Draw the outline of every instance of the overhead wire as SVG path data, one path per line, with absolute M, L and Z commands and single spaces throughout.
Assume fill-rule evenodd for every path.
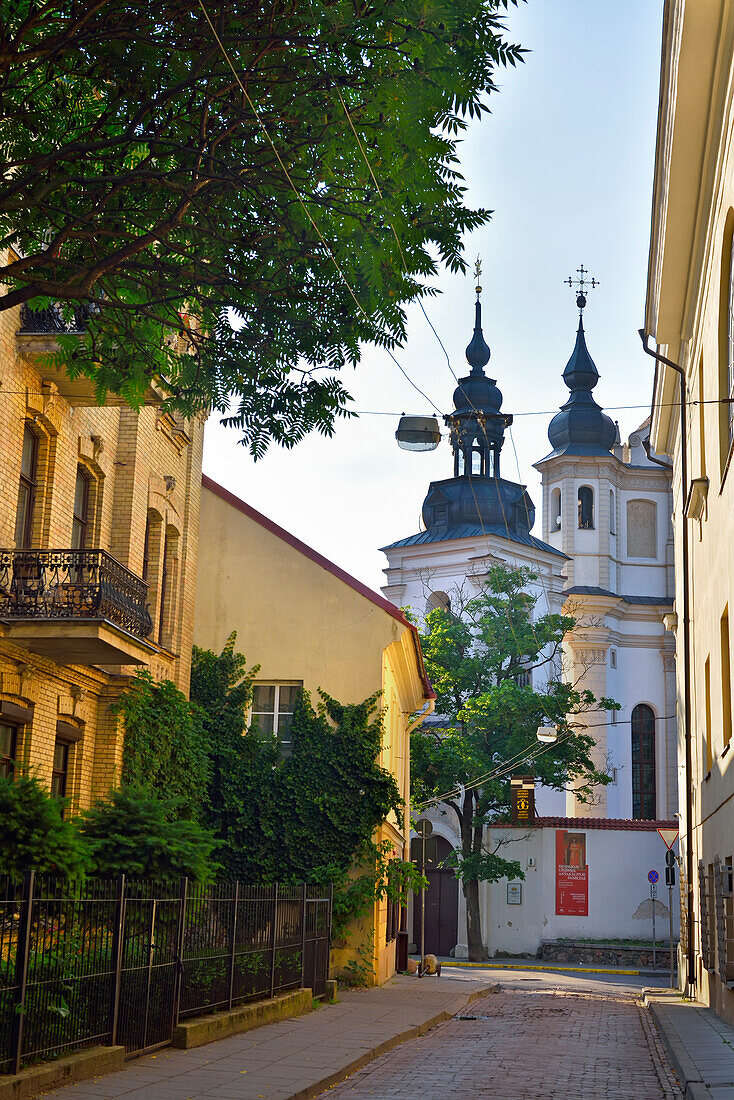
M 367 314 L 345 274 L 333 250 L 320 231 L 277 148 L 270 134 L 235 67 L 229 53 L 220 38 L 202 0 L 197 0 L 220 51 L 231 71 L 264 136 L 271 148 L 285 177 L 305 215 L 328 254 L 361 315 L 370 327 L 374 323 Z M 412 378 L 407 373 L 389 347 L 383 348 L 410 384 L 433 408 L 440 416 L 440 409 Z
M 612 722 L 583 724 L 551 743 L 544 745 L 540 742 L 538 746 L 532 745 L 494 768 L 466 784 L 459 784 L 450 791 L 420 803 L 416 807 L 419 811 L 429 806 L 456 796 L 464 791 L 473 789 L 493 779 L 501 778 L 515 770 L 521 758 L 529 762 L 536 759 L 545 752 L 555 748 L 560 744 L 588 729 L 606 727 L 612 725 L 618 726 L 630 725 L 632 719 L 619 722 Z M 676 715 L 656 717 L 656 722 L 668 721 L 677 717 Z M 532 753 L 527 749 L 534 749 Z

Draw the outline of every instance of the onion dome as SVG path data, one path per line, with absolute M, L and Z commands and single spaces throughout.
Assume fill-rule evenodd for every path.
M 616 429 L 614 422 L 595 401 L 591 392 L 598 382 L 600 376 L 587 348 L 582 319 L 580 318 L 574 350 L 563 372 L 563 379 L 571 392 L 568 400 L 559 413 L 554 416 L 549 426 L 548 435 L 555 454 L 601 454 L 610 452 L 615 443 Z
M 453 401 L 456 412 L 480 412 L 497 413 L 501 408 L 503 397 L 494 379 L 488 378 L 485 374 L 483 368 L 489 361 L 491 352 L 484 339 L 481 324 L 481 303 L 478 299 L 475 306 L 475 325 L 472 339 L 466 349 L 466 358 L 472 369 L 469 375 L 459 380 L 459 384 L 453 394 Z

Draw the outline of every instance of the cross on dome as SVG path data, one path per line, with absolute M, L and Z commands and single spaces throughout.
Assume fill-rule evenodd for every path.
M 601 284 L 595 278 L 587 279 L 589 273 L 582 263 L 578 269 L 576 269 L 578 278 L 574 279 L 571 275 L 563 282 L 573 290 L 575 288 L 577 293 L 576 302 L 581 314 L 587 303 L 587 292 L 594 289 Z

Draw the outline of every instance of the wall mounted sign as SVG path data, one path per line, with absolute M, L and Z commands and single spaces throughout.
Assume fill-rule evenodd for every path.
M 516 905 L 522 904 L 522 883 L 507 883 L 507 904 Z
M 582 832 L 574 832 L 563 830 L 556 830 L 556 915 L 571 916 L 588 916 L 588 867 L 586 853 L 586 834 Z

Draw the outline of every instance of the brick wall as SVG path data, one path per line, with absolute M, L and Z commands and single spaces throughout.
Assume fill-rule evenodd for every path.
M 141 408 L 82 406 L 63 380 L 49 381 L 50 371 L 34 357 L 39 342 L 18 337 L 19 310 L 0 312 L 0 548 L 14 549 L 24 427 L 27 423 L 38 439 L 37 494 L 32 527 L 31 549 L 70 549 L 77 468 L 83 467 L 89 478 L 89 521 L 85 549 L 104 549 L 138 577 L 143 577 L 146 524 L 150 521 L 147 561 L 148 599 L 154 628 L 143 651 L 143 663 L 157 679 L 170 678 L 186 693 L 189 687 L 198 539 L 204 416 L 187 421 L 162 413 L 155 404 Z M 19 728 L 16 758 L 50 785 L 58 722 L 80 737 L 70 743 L 67 793 L 77 808 L 85 807 L 119 778 L 122 758 L 122 731 L 109 709 L 134 673 L 134 665 L 66 665 L 62 654 L 53 660 L 11 639 L 12 630 L 0 614 L 0 703 L 32 711 L 32 719 Z

